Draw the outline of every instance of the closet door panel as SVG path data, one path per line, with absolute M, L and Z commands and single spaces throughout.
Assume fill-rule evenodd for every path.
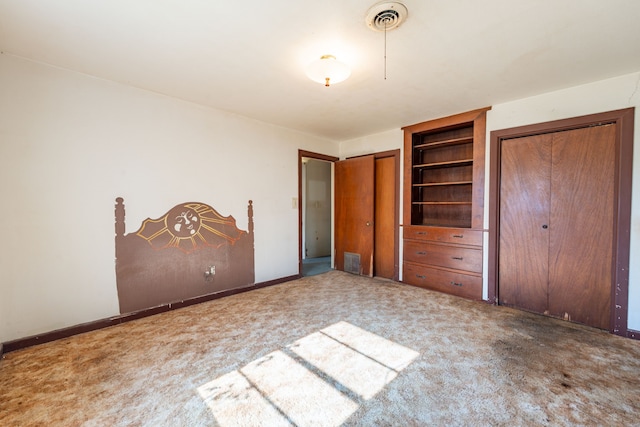
M 550 218 L 549 225 L 549 314 L 608 330 L 610 320 L 613 228 L 614 220 L 615 125 L 605 125 L 554 133 L 552 158 Z
M 336 269 L 371 276 L 373 272 L 374 230 L 375 162 L 374 155 L 370 155 L 341 161 L 335 163 L 335 237 Z M 352 255 L 359 257 L 359 269 L 356 261 L 352 260 Z M 349 254 L 350 262 L 345 262 L 345 253 Z
M 499 246 L 499 303 L 542 313 L 546 311 L 548 306 L 548 281 L 549 209 L 552 135 L 537 135 L 503 141 L 501 149 L 500 203 L 499 212 L 500 233 Z

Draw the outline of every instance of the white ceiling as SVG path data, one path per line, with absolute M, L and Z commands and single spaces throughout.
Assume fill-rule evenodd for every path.
M 387 76 L 384 80 L 384 35 L 366 27 L 364 17 L 376 0 L 249 0 L 241 1 L 195 0 L 0 0 L 0 51 L 201 104 L 333 140 L 342 141 L 435 118 L 640 70 L 640 0 L 403 0 L 410 14 L 401 26 L 387 34 Z M 326 88 L 305 78 L 304 66 L 323 54 L 332 54 L 353 68 L 349 80 Z

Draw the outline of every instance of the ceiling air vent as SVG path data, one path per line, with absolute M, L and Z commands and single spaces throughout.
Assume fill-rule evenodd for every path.
M 383 2 L 371 7 L 367 13 L 365 20 L 368 27 L 375 31 L 389 31 L 398 27 L 407 18 L 408 12 L 407 8 L 400 2 Z

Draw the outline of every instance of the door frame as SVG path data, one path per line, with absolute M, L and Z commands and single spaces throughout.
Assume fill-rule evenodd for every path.
M 333 163 L 340 159 L 337 157 L 331 156 L 299 149 L 298 152 L 298 225 L 299 261 L 298 276 L 302 278 L 303 258 L 303 228 L 303 214 L 302 203 L 304 203 L 303 198 L 303 190 L 302 192 L 303 179 L 302 162 L 303 158 L 310 158 L 318 160 L 321 160 Z M 334 185 L 333 180 L 333 170 L 332 173 L 331 189 Z M 333 216 L 332 218 L 332 229 L 333 227 Z M 332 203 L 333 204 L 333 197 L 331 197 Z M 333 206 L 332 207 L 332 216 L 333 214 Z M 333 243 L 332 246 L 332 251 L 333 249 Z
M 547 122 L 493 131 L 490 134 L 489 220 L 488 273 L 488 302 L 495 304 L 499 303 L 498 263 L 499 243 L 499 210 L 500 166 L 501 162 L 500 155 L 502 141 L 509 139 L 570 130 L 605 124 L 616 124 L 615 142 L 616 146 L 615 201 L 613 251 L 612 269 L 613 273 L 612 282 L 610 332 L 615 335 L 630 336 L 627 325 L 628 317 L 629 257 L 631 217 L 631 201 L 633 158 L 634 107 L 618 110 Z

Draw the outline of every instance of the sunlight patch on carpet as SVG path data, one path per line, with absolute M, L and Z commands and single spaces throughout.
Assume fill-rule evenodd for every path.
M 251 425 L 290 426 L 289 422 L 267 400 L 263 398 L 260 392 L 250 384 L 248 380 L 238 371 L 233 371 L 198 388 L 198 392 L 208 405 L 221 426 L 247 426 Z
M 397 374 L 420 354 L 416 352 L 345 322 L 340 322 L 316 333 L 311 334 L 289 346 L 293 352 L 346 387 L 366 400 L 372 398 L 397 376 Z
M 341 321 L 320 331 L 349 347 L 375 360 L 381 364 L 399 372 L 404 369 L 414 360 L 419 356 L 419 353 L 406 347 L 384 338 L 378 335 L 357 327 L 347 322 Z
M 252 362 L 240 369 L 222 376 L 199 387 L 198 392 L 211 411 L 220 425 L 224 427 L 254 425 L 340 426 L 359 408 L 359 401 L 353 394 L 366 401 L 376 395 L 420 354 L 413 350 L 345 322 L 340 322 L 293 342 L 283 351 L 276 351 Z M 334 381 L 351 392 L 352 396 L 337 389 Z M 302 359 L 306 364 L 296 361 L 294 357 Z M 291 357 L 285 351 L 295 356 Z

